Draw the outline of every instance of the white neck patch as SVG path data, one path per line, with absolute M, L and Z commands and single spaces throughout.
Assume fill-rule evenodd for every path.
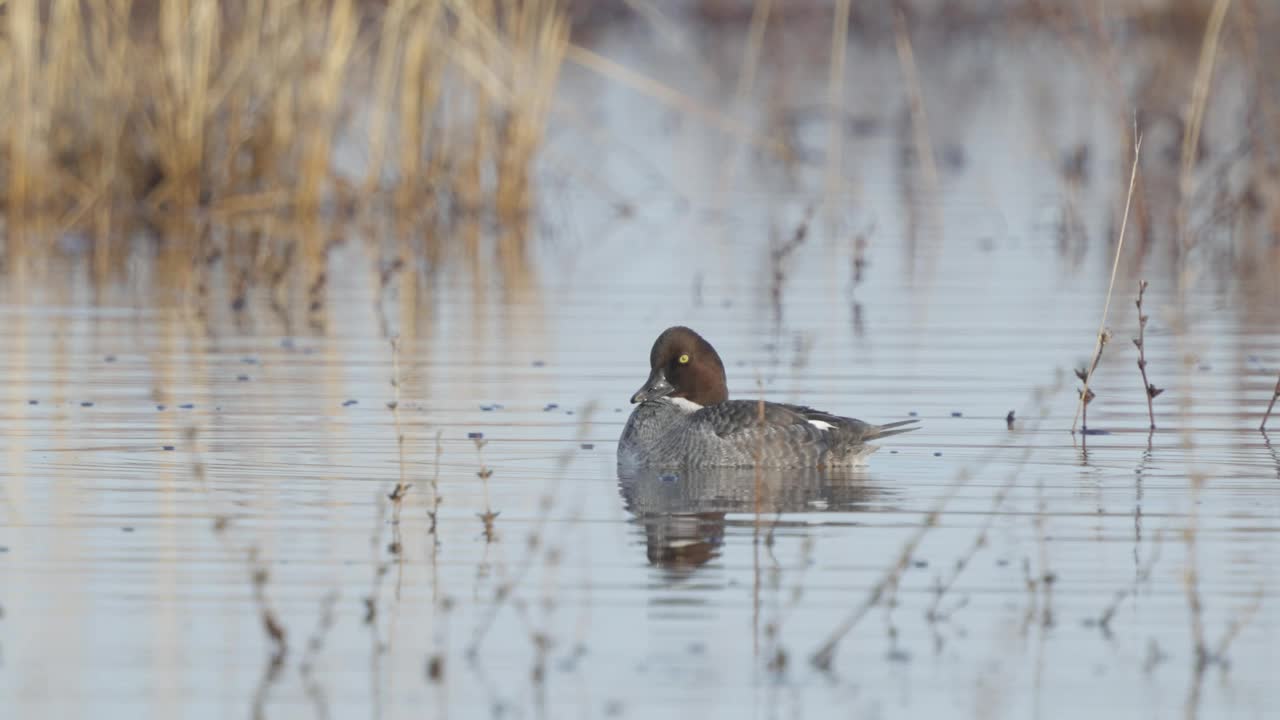
M 703 408 L 703 406 L 697 403 L 681 397 L 668 397 L 667 400 L 681 410 L 687 414 L 695 412 Z

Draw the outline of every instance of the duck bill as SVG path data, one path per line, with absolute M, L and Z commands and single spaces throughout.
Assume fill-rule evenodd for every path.
M 631 404 L 660 399 L 672 393 L 675 389 L 666 378 L 665 373 L 662 368 L 655 368 L 651 373 L 644 386 L 631 397 Z

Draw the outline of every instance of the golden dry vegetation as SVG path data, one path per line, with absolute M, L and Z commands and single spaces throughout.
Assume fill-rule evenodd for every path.
M 10 110 L 0 115 L 0 197 L 12 237 L 15 227 L 36 227 L 28 237 L 46 237 L 74 228 L 103 238 L 136 221 L 163 224 L 176 218 L 227 219 L 262 213 L 336 215 L 364 203 L 383 202 L 420 214 L 457 210 L 519 216 L 530 206 L 529 178 L 568 40 L 568 18 L 555 0 L 388 0 L 376 3 L 345 0 L 6 0 L 0 3 L 0 89 Z M 339 152 L 358 159 L 337 171 Z

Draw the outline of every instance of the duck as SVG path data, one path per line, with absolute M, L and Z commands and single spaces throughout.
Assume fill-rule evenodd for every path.
M 619 468 L 659 467 L 680 468 L 716 467 L 805 468 L 851 467 L 865 464 L 866 457 L 879 448 L 873 441 L 919 429 L 915 418 L 877 425 L 800 405 L 754 400 L 730 400 L 724 365 L 715 348 L 697 332 L 686 326 L 673 326 L 660 333 L 650 351 L 650 371 L 644 384 L 630 399 L 635 408 L 628 419 L 617 446 Z

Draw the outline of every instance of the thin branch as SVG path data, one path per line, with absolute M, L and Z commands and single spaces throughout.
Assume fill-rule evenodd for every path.
M 1143 302 L 1145 291 L 1148 286 L 1148 281 L 1142 280 L 1139 285 L 1139 290 L 1136 302 L 1139 324 L 1138 338 L 1132 339 L 1140 354 L 1136 364 L 1140 370 L 1145 394 L 1147 399 L 1150 427 L 1151 431 L 1157 428 L 1154 420 L 1153 399 L 1164 391 L 1150 383 L 1146 371 L 1147 363 L 1145 359 L 1145 328 L 1150 317 L 1143 313 Z
M 1109 286 L 1099 327 L 1093 355 L 1095 365 L 1104 344 L 1105 327 L 1128 222 L 1139 163 L 1142 135 L 1138 134 L 1135 142 L 1133 159 L 1124 212 L 1112 269 Z M 1089 386 L 1093 371 L 1092 366 L 1083 380 L 1084 384 L 1072 426 L 1073 435 L 1090 391 Z
M 1259 429 L 1265 432 L 1267 423 L 1278 398 L 1280 400 L 1280 376 L 1278 376 L 1272 397 L 1262 421 Z

